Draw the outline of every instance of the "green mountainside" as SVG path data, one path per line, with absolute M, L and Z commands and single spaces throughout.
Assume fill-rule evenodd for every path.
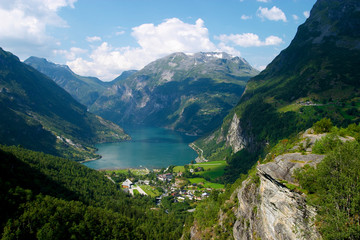
M 256 160 L 256 156 L 268 146 L 276 143 L 279 139 L 286 138 L 310 127 L 315 122 L 324 117 L 329 117 L 336 125 L 341 126 L 359 122 L 360 72 L 357 68 L 360 64 L 360 8 L 360 2 L 355 0 L 340 1 L 330 0 L 332 1 L 319 0 L 314 6 L 309 17 L 305 23 L 298 28 L 298 32 L 289 46 L 284 50 L 258 75 L 250 80 L 239 103 L 224 120 L 222 126 L 206 138 L 199 140 L 196 144 L 204 150 L 204 155 L 209 159 L 222 159 L 228 157 L 228 161 L 233 162 L 232 170 L 247 165 L 243 170 L 246 171 Z
M 139 71 L 122 81 L 118 81 L 104 92 L 90 108 L 91 111 L 118 124 L 139 124 L 161 126 L 196 135 L 200 135 L 216 128 L 232 107 L 236 105 L 244 89 L 246 83 L 249 78 L 256 75 L 258 71 L 251 67 L 245 60 L 238 57 L 233 57 L 225 53 L 197 53 L 192 55 L 181 53 L 174 53 L 149 64 Z
M 137 70 L 127 70 L 129 71 L 125 71 L 121 73 L 122 74 L 110 82 L 109 81 L 109 85 L 112 85 L 125 80 L 126 79 L 137 72 Z
M 86 108 L 75 100 L 65 91 L 53 81 L 31 67 L 19 61 L 17 57 L 10 53 L 0 49 L 0 143 L 8 145 L 21 145 L 27 148 L 66 157 L 77 160 L 96 157 L 92 145 L 99 142 L 120 141 L 128 138 L 121 128 L 113 123 L 93 114 L 89 113 Z
M 65 65 L 61 65 L 49 62 L 45 59 L 32 56 L 24 61 L 24 62 L 55 81 L 59 86 L 63 88 L 69 93 L 78 101 L 86 106 L 88 106 L 92 104 L 106 88 L 108 84 L 94 77 L 86 77 L 80 76 L 71 71 L 69 67 Z

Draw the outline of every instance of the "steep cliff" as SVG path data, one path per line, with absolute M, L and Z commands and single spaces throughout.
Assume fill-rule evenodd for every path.
M 315 227 L 314 222 L 316 213 L 314 208 L 307 205 L 305 195 L 295 191 L 291 191 L 284 183 L 292 183 L 292 171 L 306 164 L 314 164 L 319 161 L 325 156 L 319 155 L 302 155 L 298 153 L 287 154 L 277 157 L 274 162 L 269 163 L 258 166 L 255 181 L 251 178 L 243 182 L 241 187 L 238 191 L 237 196 L 239 203 L 236 213 L 237 220 L 234 225 L 233 232 L 234 239 L 306 239 L 319 239 L 320 236 Z
M 337 146 L 341 146 L 348 142 L 356 142 L 355 137 L 343 136 L 345 132 L 358 135 L 360 131 L 360 127 L 355 125 L 345 130 L 338 130 L 334 129 L 332 133 L 315 134 L 313 129 L 309 129 L 292 140 L 285 139 L 279 142 L 249 173 L 246 178 L 239 179 L 232 187 L 231 194 L 223 199 L 216 216 L 216 221 L 212 220 L 212 224 L 204 225 L 203 212 L 196 215 L 194 224 L 190 229 L 190 239 L 233 239 L 242 240 L 247 239 L 252 240 L 261 239 L 266 240 L 289 239 L 321 239 L 320 230 L 320 225 L 325 223 L 319 221 L 317 207 L 313 201 L 310 205 L 307 200 L 310 193 L 299 184 L 299 170 L 313 168 L 317 168 L 331 152 Z M 319 154 L 324 146 L 329 149 L 323 154 Z M 220 203 L 208 201 L 214 207 Z M 207 211 L 205 206 L 197 211 Z

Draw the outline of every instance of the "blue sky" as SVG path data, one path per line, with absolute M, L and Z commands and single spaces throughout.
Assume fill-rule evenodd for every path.
M 174 52 L 192 53 L 202 51 L 224 51 L 236 56 L 240 56 L 244 58 L 253 66 L 261 70 L 265 68 L 279 52 L 288 46 L 296 33 L 297 27 L 306 20 L 315 0 L 0 0 L 0 47 L 12 52 L 23 60 L 31 56 L 44 57 L 56 63 L 69 65 L 72 70 L 80 75 L 95 76 L 105 81 L 112 80 L 125 70 L 140 69 L 150 62 Z

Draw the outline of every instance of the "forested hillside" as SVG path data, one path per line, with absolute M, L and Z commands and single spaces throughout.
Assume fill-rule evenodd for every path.
M 0 199 L 2 239 L 120 239 L 179 239 L 181 235 L 186 213 L 170 211 L 168 215 L 162 210 L 151 210 L 155 205 L 154 200 L 148 197 L 140 197 L 131 198 L 118 188 L 120 187 L 112 183 L 103 174 L 72 161 L 37 152 L 32 151 L 17 147 L 9 147 L 1 146 L 0 155 L 0 183 L 1 192 Z

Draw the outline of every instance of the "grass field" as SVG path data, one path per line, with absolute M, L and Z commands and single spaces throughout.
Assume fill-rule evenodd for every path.
M 192 184 L 194 183 L 198 184 L 200 183 L 204 183 L 204 187 L 207 188 L 219 189 L 223 189 L 225 185 L 217 183 L 212 183 L 207 181 L 203 178 L 190 178 L 188 179 Z
M 204 169 L 204 171 L 198 172 L 196 172 L 196 174 L 201 175 L 205 177 L 209 177 L 212 181 L 213 180 L 223 175 L 224 173 L 225 168 L 227 165 L 226 161 L 210 161 L 212 162 L 208 162 L 198 163 L 190 165 L 191 168 L 203 167 Z M 174 172 L 184 172 L 185 170 L 183 166 L 177 166 L 174 168 Z
M 148 195 L 152 197 L 156 197 L 161 195 L 161 193 L 155 188 L 151 186 L 147 185 L 139 185 L 140 188 Z

